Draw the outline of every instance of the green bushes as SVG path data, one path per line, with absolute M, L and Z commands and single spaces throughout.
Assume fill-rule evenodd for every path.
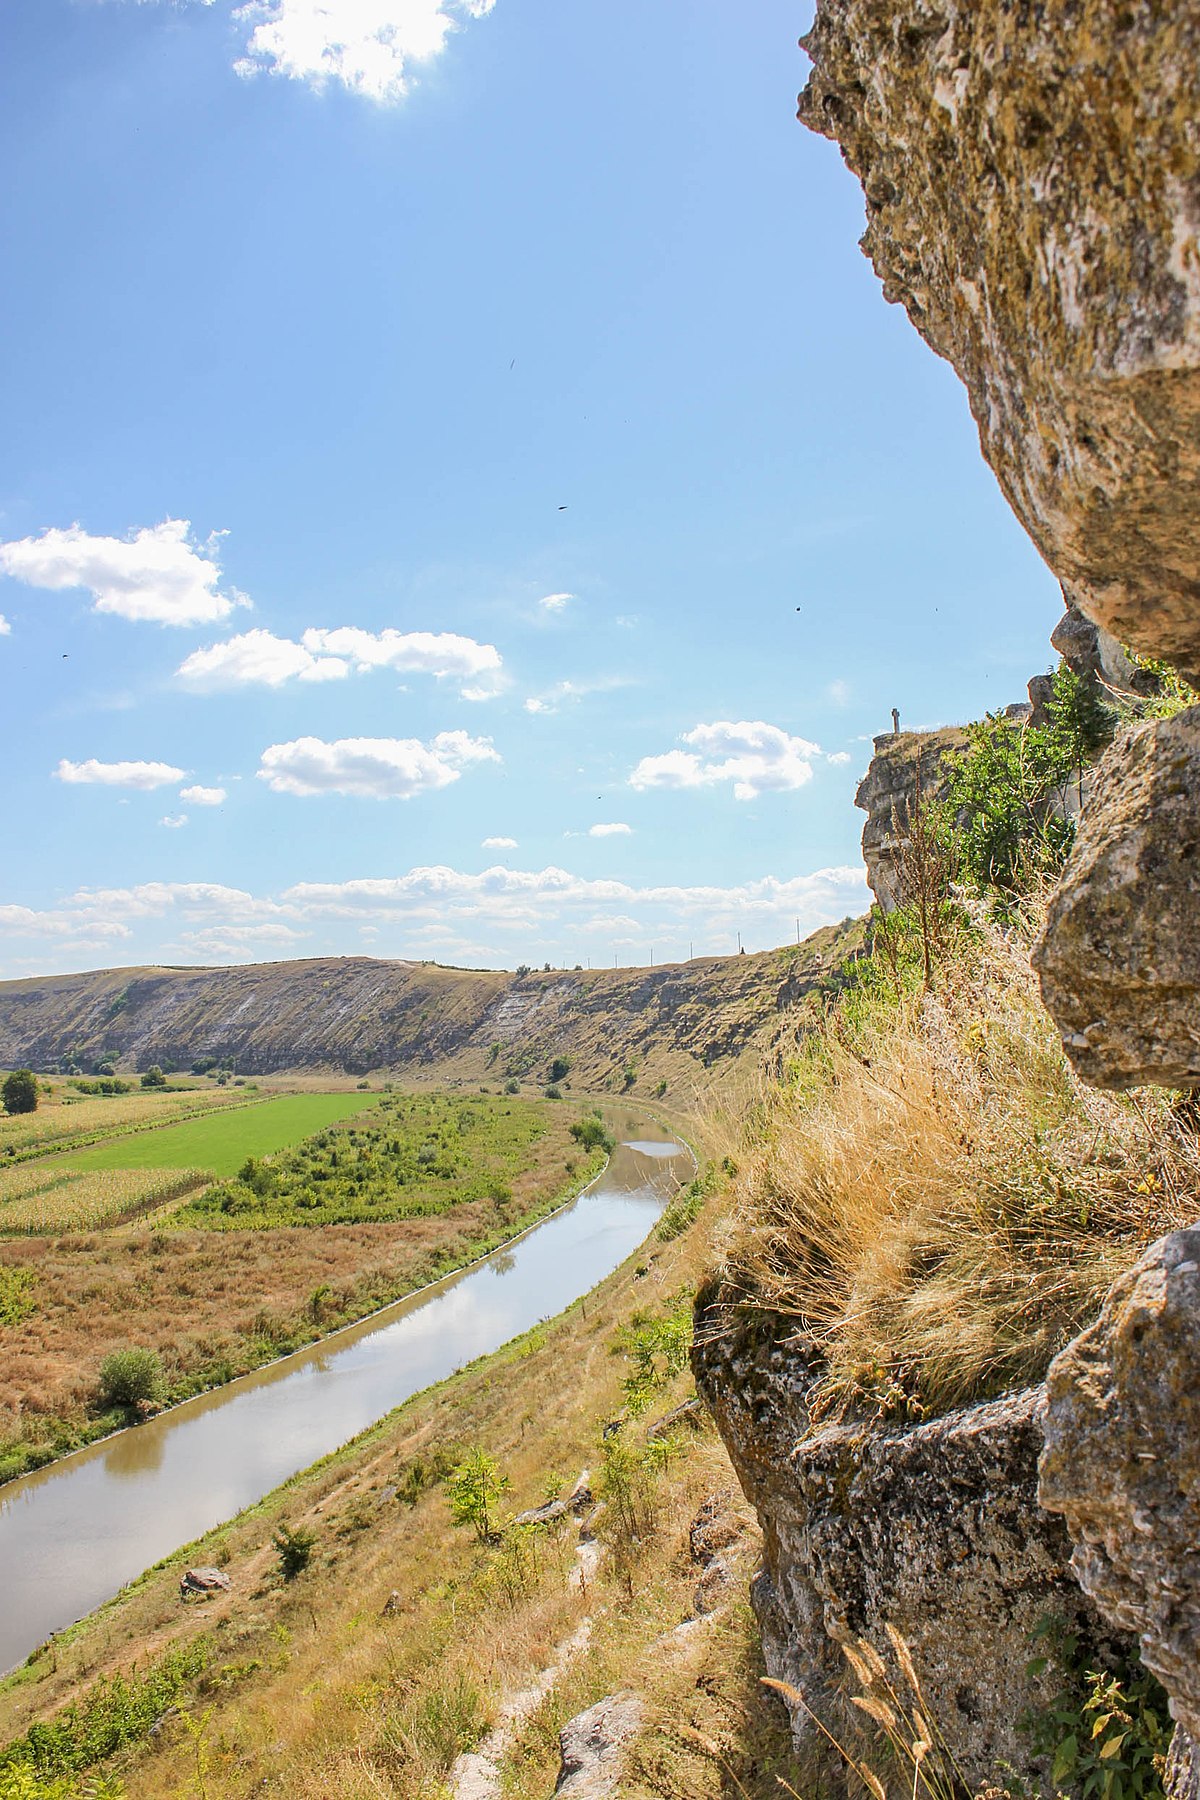
M 1164 1767 L 1173 1727 L 1166 1694 L 1157 1680 L 1137 1660 L 1115 1669 L 1089 1668 L 1081 1655 L 1077 1636 L 1056 1619 L 1046 1619 L 1037 1632 L 1046 1649 L 1027 1666 L 1031 1676 L 1053 1671 L 1061 1684 L 1047 1707 L 1023 1720 L 1035 1755 L 1051 1761 L 1050 1782 L 1056 1792 L 1086 1800 L 1156 1800 L 1162 1793 Z
M 615 1148 L 616 1141 L 598 1114 L 590 1114 L 580 1120 L 573 1122 L 569 1128 L 572 1137 L 584 1148 L 588 1150 L 602 1149 L 609 1155 Z
M 499 1503 L 510 1482 L 491 1456 L 476 1446 L 452 1472 L 447 1483 L 447 1493 L 453 1523 L 472 1527 L 479 1542 L 487 1542 L 493 1537 L 500 1520 Z
M 35 1276 L 32 1270 L 0 1265 L 0 1327 L 15 1326 L 31 1315 L 35 1309 L 33 1295 Z
M 284 1581 L 290 1582 L 308 1567 L 318 1540 L 315 1532 L 303 1526 L 292 1528 L 282 1521 L 272 1535 L 272 1541 L 277 1553 L 279 1571 Z
M 104 1358 L 99 1370 L 99 1393 L 103 1406 L 132 1408 L 141 1402 L 157 1400 L 163 1391 L 164 1379 L 160 1359 L 153 1350 L 137 1346 L 112 1352 Z

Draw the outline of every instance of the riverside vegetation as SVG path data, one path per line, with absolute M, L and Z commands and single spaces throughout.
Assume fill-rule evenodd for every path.
M 176 1095 L 160 1100 L 161 1130 L 150 1129 L 146 1113 L 117 1113 L 117 1124 L 136 1131 L 72 1156 L 49 1155 L 0 1170 L 0 1480 L 10 1479 L 125 1423 L 128 1414 L 105 1393 L 99 1369 L 110 1353 L 132 1349 L 153 1355 L 158 1374 L 139 1399 L 166 1405 L 227 1381 L 358 1318 L 489 1251 L 575 1192 L 598 1170 L 611 1143 L 600 1121 L 566 1104 L 483 1094 L 377 1094 L 299 1095 L 180 1121 Z M 100 1129 L 91 1108 L 122 1101 L 89 1102 L 47 1110 L 45 1143 L 59 1147 L 64 1129 L 50 1113 L 89 1111 L 76 1130 L 91 1139 Z M 245 1152 L 300 1132 L 318 1121 L 323 1129 L 270 1156 Z M 206 1168 L 154 1167 L 176 1155 L 177 1131 Z M 89 1167 L 134 1157 L 145 1167 Z M 226 1180 L 213 1181 L 212 1164 L 229 1172 Z

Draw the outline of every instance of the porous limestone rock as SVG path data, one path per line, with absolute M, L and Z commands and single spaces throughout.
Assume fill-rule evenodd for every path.
M 1196 1788 L 1195 1742 L 1200 1736 L 1200 1228 L 1163 1237 L 1111 1290 L 1097 1321 L 1060 1354 L 1047 1374 L 1040 1504 L 1062 1516 L 1075 1543 L 1072 1566 L 1084 1590 L 1119 1628 L 1139 1636 L 1144 1663 L 1163 1681 L 1182 1732 L 1172 1758 L 1173 1790 L 1181 1796 Z
M 891 301 L 902 303 L 926 340 L 964 379 L 985 455 L 1021 522 L 1086 615 L 1122 642 L 1171 662 L 1194 679 L 1200 670 L 1200 536 L 1196 529 L 1200 437 L 1200 7 L 1142 0 L 822 0 L 804 44 L 815 65 L 799 106 L 802 122 L 838 143 L 865 190 L 868 224 L 863 243 Z
M 821 1372 L 819 1358 L 794 1335 L 794 1322 L 736 1314 L 708 1297 L 697 1316 L 696 1378 L 764 1530 L 764 1568 L 751 1587 L 769 1673 L 799 1690 L 827 1727 L 845 1742 L 862 1722 L 846 1700 L 848 1669 L 839 1644 L 849 1637 L 865 1637 L 890 1661 L 894 1680 L 903 1689 L 884 1628 L 890 1623 L 910 1646 L 928 1710 L 968 1779 L 985 1787 L 1002 1761 L 1037 1776 L 1020 1720 L 1049 1697 L 1044 1679 L 1027 1673 L 1037 1625 L 1050 1614 L 1071 1622 L 1092 1654 L 1103 1659 L 1116 1645 L 1068 1570 L 1072 1543 L 1060 1520 L 1037 1507 L 1038 1389 L 915 1425 L 835 1425 L 810 1429 L 809 1404 Z M 791 1724 L 797 1754 L 818 1773 L 826 1762 L 824 1740 L 807 1713 L 796 1705 Z
M 1035 959 L 1045 1003 L 1062 1030 L 1067 1051 L 1083 1078 L 1098 1086 L 1120 1088 L 1148 1082 L 1187 1088 L 1200 1085 L 1200 706 L 1170 718 L 1146 722 L 1120 733 L 1101 764 L 1064 878 L 1052 901 Z
M 616 1793 L 624 1748 L 637 1736 L 642 1724 L 644 1707 L 641 1697 L 631 1692 L 620 1692 L 606 1697 L 568 1722 L 560 1733 L 561 1767 L 554 1793 L 563 1800 L 601 1800 Z
M 919 797 L 934 803 L 944 798 L 946 789 L 944 765 L 947 755 L 965 748 L 968 741 L 966 730 L 952 726 L 936 731 L 887 733 L 874 738 L 874 753 L 867 771 L 856 792 L 854 804 L 868 813 L 862 836 L 862 852 L 867 871 L 867 881 L 882 909 L 890 912 L 900 901 L 899 859 L 906 841 L 907 824 Z

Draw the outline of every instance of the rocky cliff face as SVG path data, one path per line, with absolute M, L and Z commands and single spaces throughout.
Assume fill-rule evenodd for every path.
M 963 1772 L 978 1790 L 990 1786 L 1003 1763 L 1037 1776 L 1021 1717 L 1048 1702 L 1045 1678 L 1028 1674 L 1038 1625 L 1052 1614 L 1072 1625 L 1095 1660 L 1129 1646 L 1083 1594 L 1070 1573 L 1071 1541 L 1061 1522 L 1036 1504 L 1040 1388 L 915 1426 L 812 1426 L 809 1404 L 821 1372 L 818 1354 L 794 1336 L 794 1323 L 723 1308 L 718 1295 L 698 1312 L 693 1364 L 699 1389 L 717 1422 L 747 1496 L 755 1506 L 764 1530 L 764 1567 L 752 1590 L 769 1673 L 799 1689 L 812 1712 L 845 1743 L 853 1742 L 862 1722 L 851 1705 L 842 1643 L 865 1636 L 890 1664 L 892 1680 L 904 1690 L 885 1627 L 897 1630 L 910 1648 L 930 1714 Z M 793 1733 L 799 1755 L 837 1785 L 843 1771 L 827 1764 L 826 1740 L 808 1712 L 794 1708 Z
M 558 1054 L 572 1058 L 572 1080 L 601 1083 L 632 1065 L 639 1080 L 693 1078 L 750 1050 L 769 1060 L 788 1028 L 787 1015 L 809 993 L 830 983 L 862 933 L 855 925 L 821 930 L 796 949 L 639 969 L 533 972 L 525 976 L 358 958 L 335 958 L 213 969 L 128 969 L 0 983 L 0 1067 L 53 1068 L 69 1056 L 86 1066 L 107 1050 L 135 1069 L 159 1064 L 187 1068 L 200 1057 L 228 1058 L 242 1074 L 331 1068 L 359 1074 L 374 1069 L 478 1079 L 513 1073 L 537 1079 Z
M 1200 673 L 1200 545 L 1195 526 L 1200 437 L 1200 11 L 1150 0 L 1052 0 L 1035 8 L 1005 0 L 821 0 L 805 46 L 815 65 L 799 110 L 805 124 L 838 142 L 866 194 L 868 223 L 863 243 L 890 300 L 901 303 L 931 347 L 952 363 L 966 384 L 984 452 L 1016 513 L 1081 610 L 1122 642 Z
M 936 803 L 945 797 L 944 763 L 948 754 L 966 747 L 967 733 L 962 728 L 952 727 L 930 732 L 898 732 L 874 738 L 872 762 L 855 795 L 855 804 L 869 814 L 862 835 L 862 852 L 867 871 L 867 880 L 880 906 L 887 912 L 900 903 L 901 867 L 908 823 L 920 799 Z

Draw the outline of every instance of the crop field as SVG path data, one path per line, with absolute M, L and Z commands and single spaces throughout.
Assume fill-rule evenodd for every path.
M 175 1200 L 203 1185 L 209 1179 L 204 1171 L 195 1169 L 101 1170 L 77 1170 L 57 1159 L 0 1170 L 0 1234 L 57 1235 L 66 1232 L 99 1230 Z
M 211 1090 L 149 1091 L 122 1096 L 68 1099 L 39 1108 L 35 1113 L 6 1116 L 0 1113 L 0 1159 L 18 1160 L 102 1138 L 135 1132 L 200 1115 L 252 1109 L 256 1103 L 240 1092 L 229 1094 Z M 136 1166 L 127 1161 L 120 1165 L 114 1162 L 106 1166 Z
M 75 1167 L 91 1169 L 205 1169 L 220 1177 L 232 1176 L 251 1157 L 264 1157 L 289 1147 L 305 1137 L 380 1102 L 379 1093 L 290 1094 L 242 1108 L 217 1111 L 91 1148 L 71 1158 Z
M 549 1127 L 548 1108 L 542 1103 L 480 1096 L 456 1097 L 433 1095 L 384 1096 L 368 1117 L 315 1134 L 293 1149 L 249 1170 L 248 1177 L 215 1185 L 182 1212 L 174 1223 L 222 1229 L 331 1225 L 435 1217 L 467 1202 L 486 1199 L 501 1205 L 511 1197 L 510 1183 L 528 1160 L 532 1147 Z

